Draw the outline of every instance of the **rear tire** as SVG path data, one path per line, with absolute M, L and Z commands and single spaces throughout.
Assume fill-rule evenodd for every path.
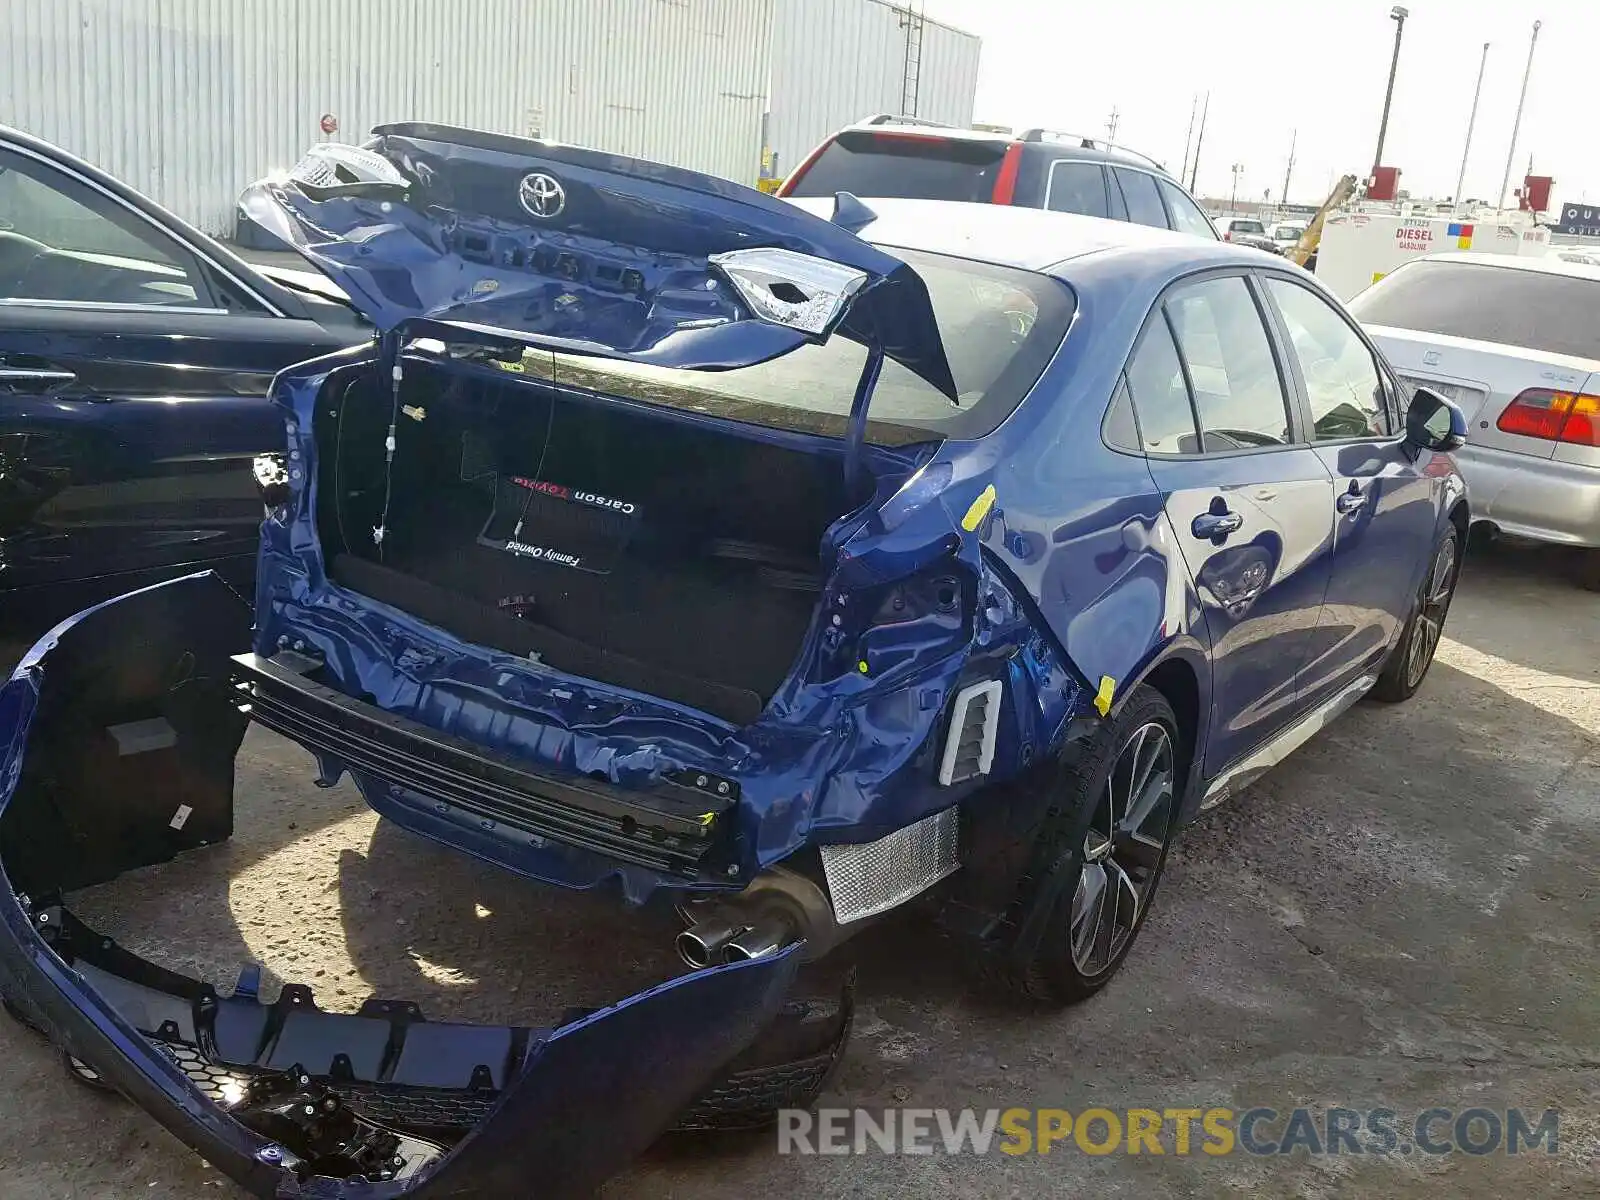
M 1026 999 L 1060 1005 L 1078 1003 L 1102 989 L 1121 966 L 1140 931 L 1163 872 L 1174 829 L 1184 765 L 1181 759 L 1184 743 L 1172 707 L 1157 690 L 1141 684 L 1114 718 L 1102 722 L 1090 739 L 1059 760 L 1049 785 L 1056 794 L 1035 842 L 1035 863 L 1058 864 L 1062 886 L 1054 891 L 1039 944 L 1004 975 L 1007 984 Z
M 1390 654 L 1371 693 L 1372 698 L 1381 702 L 1396 703 L 1407 700 L 1419 690 L 1431 666 L 1459 577 L 1461 533 L 1452 525 L 1435 550 L 1429 569 L 1418 591 L 1405 627 Z
M 1588 590 L 1600 592 L 1600 549 L 1587 549 L 1582 551 L 1577 567 L 1577 578 L 1580 585 Z

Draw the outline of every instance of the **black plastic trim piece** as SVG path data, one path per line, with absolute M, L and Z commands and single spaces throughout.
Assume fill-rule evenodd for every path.
M 711 795 L 692 787 L 667 782 L 647 791 L 630 792 L 599 780 L 554 777 L 516 760 L 356 700 L 255 654 L 242 654 L 232 658 L 241 704 L 252 719 L 310 748 L 339 758 L 346 766 L 518 830 L 656 870 L 694 878 L 721 833 L 722 818 L 733 806 L 733 798 Z

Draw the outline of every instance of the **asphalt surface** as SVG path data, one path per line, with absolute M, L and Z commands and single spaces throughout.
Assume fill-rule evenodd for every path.
M 1470 557 L 1437 663 L 1419 697 L 1400 707 L 1363 704 L 1184 838 L 1132 958 L 1103 995 L 1071 1011 L 1033 1012 L 970 986 L 943 944 L 915 924 L 884 925 L 852 944 L 862 997 L 856 1035 L 826 1104 L 865 1107 L 1272 1108 L 1283 1114 L 1259 1135 L 1273 1141 L 1296 1106 L 1395 1109 L 1402 1134 L 1425 1108 L 1561 1110 L 1557 1153 L 1272 1155 L 1179 1153 L 1087 1155 L 1068 1140 L 1046 1155 L 778 1156 L 775 1135 L 658 1149 L 606 1189 L 612 1199 L 753 1196 L 972 1197 L 1092 1194 L 1109 1197 L 1600 1196 L 1600 596 L 1576 589 L 1542 555 L 1497 551 Z M 538 1022 L 566 1003 L 612 999 L 672 972 L 668 924 L 632 917 L 609 904 L 542 890 L 378 824 L 349 785 L 319 792 L 304 752 L 256 729 L 239 758 L 240 827 L 233 842 L 93 890 L 74 907 L 136 949 L 227 986 L 244 959 L 261 959 L 277 977 L 310 984 L 325 1007 L 353 1009 L 367 993 L 416 999 L 431 1016 Z M 9 1200 L 243 1195 L 136 1108 L 69 1083 L 55 1055 L 33 1034 L 0 1020 L 0 1195 Z

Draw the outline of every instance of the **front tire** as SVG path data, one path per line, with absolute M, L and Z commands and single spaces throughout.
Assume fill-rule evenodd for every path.
M 1420 587 L 1404 630 L 1384 665 L 1370 696 L 1381 702 L 1396 703 L 1407 700 L 1418 691 L 1433 661 L 1459 576 L 1461 534 L 1452 524 L 1449 532 L 1436 549 L 1430 568 Z
M 1577 567 L 1577 578 L 1580 585 L 1588 590 L 1600 592 L 1600 548 L 1583 549 Z
M 1172 707 L 1158 691 L 1141 684 L 1114 718 L 1101 723 L 1087 743 L 1074 748 L 1058 762 L 1051 785 L 1056 795 L 1035 842 L 1035 863 L 1055 863 L 1061 886 L 1053 890 L 1050 911 L 1042 914 L 1042 937 L 1015 964 L 1006 981 L 1027 999 L 1062 1005 L 1080 1002 L 1102 989 L 1121 966 L 1140 931 L 1163 871 L 1175 824 L 1182 767 L 1182 739 Z

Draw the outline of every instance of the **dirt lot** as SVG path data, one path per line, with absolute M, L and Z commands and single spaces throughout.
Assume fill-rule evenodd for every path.
M 1408 1115 L 1430 1107 L 1561 1109 L 1559 1153 L 1423 1156 L 1089 1156 L 1066 1146 L 1045 1157 L 778 1157 L 772 1137 L 657 1153 L 608 1188 L 609 1197 L 875 1196 L 1214 1196 L 1600 1196 L 1600 597 L 1578 591 L 1535 556 L 1500 551 L 1472 558 L 1425 692 L 1400 709 L 1364 704 L 1255 787 L 1187 835 L 1132 960 L 1103 996 L 1065 1014 L 1029 1014 L 967 987 L 936 941 L 914 928 L 883 927 L 857 943 L 863 1001 L 855 1039 L 828 1102 L 837 1105 L 1135 1107 L 1388 1107 Z M 368 993 L 415 998 L 431 1015 L 535 1022 L 567 1002 L 614 997 L 670 971 L 668 926 L 643 923 L 605 904 L 549 893 L 380 825 L 349 786 L 317 791 L 306 754 L 257 729 L 240 757 L 240 832 L 231 844 L 99 889 L 76 904 L 82 915 L 143 951 L 224 984 L 253 956 L 281 978 L 312 984 L 325 1007 L 353 1007 Z M 242 1195 L 133 1107 L 68 1084 L 53 1053 L 31 1034 L 0 1020 L 0 1195 L 9 1200 Z

